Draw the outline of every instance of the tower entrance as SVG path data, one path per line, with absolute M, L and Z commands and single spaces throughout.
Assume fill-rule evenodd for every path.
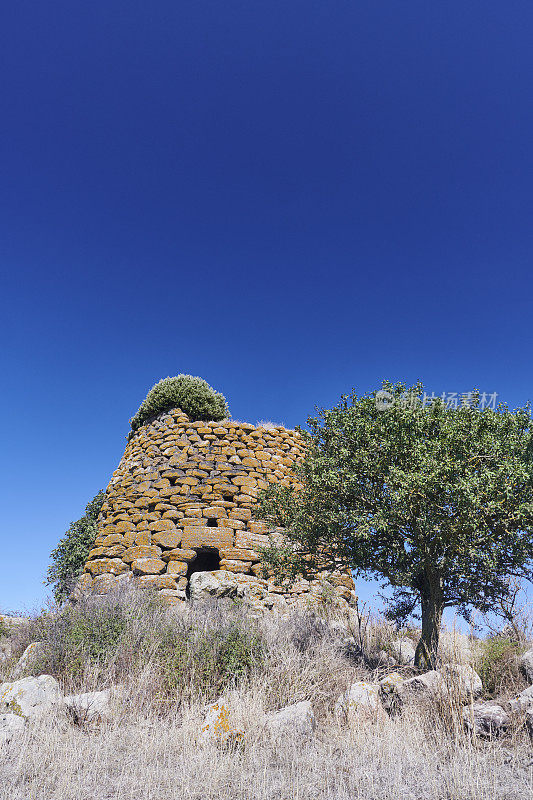
M 189 584 L 192 574 L 199 572 L 206 572 L 220 569 L 220 558 L 219 551 L 215 548 L 202 548 L 197 550 L 197 556 L 195 560 L 189 563 L 188 569 L 186 575 L 187 580 L 186 595 L 188 598 L 190 595 L 190 591 Z

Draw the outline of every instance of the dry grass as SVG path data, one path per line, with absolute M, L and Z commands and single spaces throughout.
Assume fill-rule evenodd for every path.
M 234 697 L 237 718 L 245 722 L 248 743 L 242 750 L 232 751 L 197 742 L 203 707 L 194 704 L 184 712 L 163 717 L 133 709 L 115 723 L 92 733 L 73 727 L 63 728 L 49 724 L 15 745 L 7 746 L 0 754 L 0 800 L 150 800 L 186 798 L 190 800 L 277 800 L 281 799 L 376 800 L 522 800 L 533 796 L 531 751 L 525 743 L 508 748 L 497 742 L 476 747 L 467 741 L 455 742 L 437 727 L 428 732 L 428 724 L 411 714 L 374 723 L 367 721 L 354 731 L 338 726 L 329 716 L 321 719 L 314 739 L 306 742 L 288 739 L 275 745 L 262 734 L 260 720 L 266 698 L 255 688 Z
M 37 728 L 29 728 L 23 739 L 0 749 L 0 800 L 249 800 L 501 800 L 533 799 L 533 762 L 530 742 L 521 730 L 497 742 L 472 742 L 464 733 L 459 720 L 460 707 L 414 706 L 392 720 L 384 714 L 374 719 L 363 719 L 354 729 L 338 722 L 332 714 L 335 699 L 356 679 L 372 677 L 357 659 L 347 658 L 332 625 L 301 613 L 285 620 L 270 616 L 255 623 L 240 617 L 242 611 L 235 609 L 236 624 L 247 624 L 261 643 L 263 657 L 247 674 L 227 682 L 225 691 L 235 724 L 245 731 L 245 746 L 230 751 L 210 743 L 200 743 L 199 733 L 210 693 L 180 686 L 172 692 L 161 693 L 160 665 L 154 650 L 133 669 L 132 662 L 116 671 L 117 658 L 146 625 L 142 602 L 137 608 L 124 641 L 112 652 L 107 683 L 102 662 L 86 663 L 83 672 L 71 677 L 67 670 L 58 675 L 65 691 L 96 688 L 119 680 L 126 690 L 112 722 L 96 728 L 80 727 L 50 718 Z M 263 714 L 304 698 L 312 701 L 317 717 L 316 735 L 308 741 L 290 738 L 276 742 L 269 739 L 262 725 Z M 213 606 L 171 614 L 152 609 L 148 622 L 153 626 L 170 624 L 202 634 L 226 628 L 229 608 Z M 389 629 L 367 631 L 366 635 L 381 644 Z

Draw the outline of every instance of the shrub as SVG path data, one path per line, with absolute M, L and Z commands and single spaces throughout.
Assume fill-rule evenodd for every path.
M 20 651 L 30 639 L 43 642 L 38 661 L 32 664 L 32 670 L 37 665 L 40 672 L 52 675 L 64 683 L 82 688 L 87 674 L 98 683 L 128 683 L 148 669 L 151 675 L 151 690 L 158 696 L 184 699 L 200 695 L 215 699 L 228 685 L 245 681 L 262 662 L 264 648 L 258 631 L 243 619 L 226 611 L 219 615 L 202 610 L 177 617 L 168 615 L 167 608 L 159 598 L 145 591 L 123 590 L 99 598 L 84 597 L 75 605 L 68 604 L 54 613 L 44 614 L 32 622 L 25 641 L 20 641 Z
M 188 375 L 179 375 L 160 380 L 150 391 L 135 415 L 130 421 L 132 431 L 136 431 L 140 427 L 163 411 L 167 411 L 173 408 L 179 408 L 193 421 L 217 421 L 229 416 L 229 410 L 224 396 L 220 393 L 215 391 L 206 381 L 201 378 Z
M 522 687 L 523 681 L 518 670 L 518 657 L 523 650 L 516 642 L 506 636 L 498 635 L 492 635 L 480 642 L 480 651 L 474 666 L 482 681 L 485 691 L 493 695 L 497 695 L 503 691 L 510 691 L 514 693 Z
M 0 638 L 9 636 L 10 630 L 9 626 L 8 625 L 5 621 L 1 615 L 0 617 Z
M 282 630 L 285 630 L 293 646 L 301 653 L 305 653 L 312 650 L 326 638 L 332 639 L 330 629 L 325 621 L 311 613 L 301 613 L 296 612 L 285 623 L 281 625 Z
M 61 603 L 67 598 L 73 589 L 77 579 L 81 573 L 96 536 L 98 516 L 103 505 L 105 493 L 101 490 L 86 507 L 84 516 L 71 524 L 65 535 L 51 554 L 52 563 L 47 571 L 45 584 L 54 586 L 53 593 L 57 602 Z
M 251 675 L 253 669 L 261 664 L 263 656 L 263 648 L 260 637 L 253 630 L 248 630 L 234 621 L 228 621 L 219 628 L 169 625 L 159 643 L 157 654 L 161 676 L 161 687 L 165 694 L 177 692 L 182 696 L 186 689 L 194 687 L 194 692 L 209 697 L 217 698 L 228 685 L 240 683 Z

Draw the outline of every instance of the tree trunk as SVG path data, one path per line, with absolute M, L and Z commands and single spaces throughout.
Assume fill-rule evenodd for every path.
M 436 576 L 424 576 L 420 590 L 422 618 L 422 633 L 415 652 L 415 666 L 419 668 L 435 669 L 437 662 L 437 655 L 442 617 L 444 606 L 442 587 L 440 578 Z

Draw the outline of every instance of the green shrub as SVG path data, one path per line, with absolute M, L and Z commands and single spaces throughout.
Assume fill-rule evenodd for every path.
M 89 552 L 95 539 L 97 530 L 97 520 L 104 501 L 105 492 L 101 490 L 86 507 L 85 515 L 71 524 L 65 535 L 51 554 L 52 563 L 47 571 L 45 584 L 54 586 L 53 593 L 57 603 L 63 602 L 73 590 L 77 579 L 83 570 Z
M 10 630 L 9 626 L 8 625 L 0 615 L 0 638 L 9 636 Z
M 150 391 L 136 414 L 130 421 L 132 431 L 136 430 L 148 421 L 156 417 L 159 413 L 175 408 L 179 408 L 193 421 L 219 421 L 229 416 L 229 410 L 225 398 L 221 393 L 217 392 L 203 379 L 188 375 L 180 375 L 160 380 Z
M 488 636 L 482 641 L 480 652 L 474 665 L 482 681 L 485 691 L 492 695 L 496 695 L 509 690 L 514 693 L 520 689 L 523 682 L 518 669 L 518 657 L 523 650 L 516 641 L 501 635 Z
M 230 684 L 239 683 L 250 675 L 253 669 L 261 664 L 263 656 L 263 647 L 258 635 L 235 622 L 229 621 L 220 627 L 207 628 L 192 626 L 186 628 L 173 626 L 167 628 L 164 636 L 160 639 L 156 662 L 160 668 L 162 689 L 165 694 L 177 692 L 181 695 L 193 686 L 195 692 L 208 697 L 217 697 Z
M 255 668 L 261 666 L 265 648 L 256 629 L 243 619 L 225 610 L 218 615 L 207 610 L 191 611 L 187 617 L 169 617 L 166 607 L 158 597 L 147 592 L 126 590 L 112 593 L 102 598 L 84 597 L 75 605 L 67 604 L 55 613 L 42 615 L 33 621 L 24 641 L 19 642 L 21 652 L 29 639 L 43 641 L 37 665 L 40 672 L 53 675 L 59 680 L 82 688 L 86 674 L 98 682 L 127 683 L 149 669 L 151 692 L 161 698 L 185 699 L 200 695 L 209 699 L 218 697 L 228 685 L 246 680 Z

